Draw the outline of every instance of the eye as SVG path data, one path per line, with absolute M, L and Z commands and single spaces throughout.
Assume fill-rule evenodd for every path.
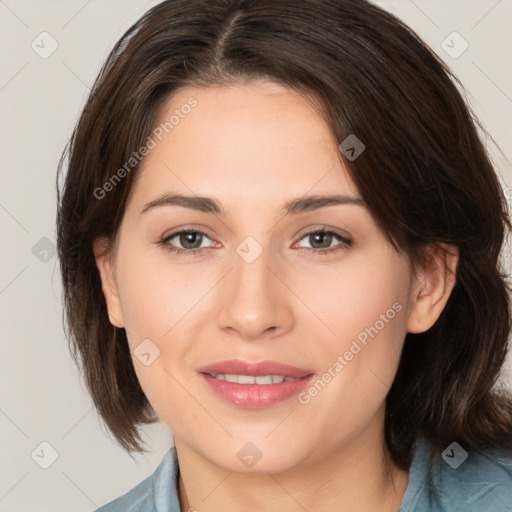
M 346 249 L 354 244 L 352 240 L 340 234 L 333 231 L 327 230 L 324 228 L 320 228 L 309 232 L 304 235 L 301 240 L 307 239 L 310 243 L 311 247 L 303 247 L 306 251 L 325 255 L 337 251 Z M 331 243 L 337 239 L 339 243 L 333 247 Z
M 186 229 L 175 232 L 163 238 L 158 243 L 166 248 L 170 252 L 181 254 L 192 255 L 204 252 L 205 247 L 200 247 L 205 238 L 209 238 L 207 234 L 199 230 Z M 175 244 L 180 244 L 183 248 L 176 247 Z M 170 242 L 175 239 L 177 239 L 174 242 Z

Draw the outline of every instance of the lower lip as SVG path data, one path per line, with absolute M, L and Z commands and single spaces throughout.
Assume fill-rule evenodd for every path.
M 212 391 L 224 401 L 239 408 L 254 409 L 266 408 L 286 400 L 299 393 L 309 382 L 313 377 L 313 375 L 309 375 L 298 380 L 267 385 L 259 384 L 243 384 L 233 383 L 223 380 L 219 380 L 207 374 L 201 374 Z

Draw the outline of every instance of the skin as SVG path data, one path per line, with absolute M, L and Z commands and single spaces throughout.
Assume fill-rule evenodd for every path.
M 307 195 L 339 194 L 360 197 L 345 168 L 336 141 L 320 113 L 297 92 L 265 80 L 230 86 L 182 89 L 165 104 L 155 127 L 193 96 L 199 104 L 143 160 L 124 214 L 115 251 L 107 254 L 108 240 L 97 239 L 94 249 L 112 324 L 126 329 L 137 377 L 152 406 L 173 433 L 186 495 L 180 490 L 182 511 L 194 506 L 198 511 L 287 510 L 397 511 L 408 483 L 408 473 L 391 464 L 384 442 L 385 399 L 394 378 L 406 332 L 424 332 L 438 319 L 453 288 L 458 252 L 432 251 L 429 266 L 414 273 L 406 256 L 398 254 L 385 239 L 365 205 L 335 205 L 286 217 L 280 212 L 287 201 Z M 311 370 L 320 377 L 367 327 L 373 326 L 395 302 L 402 308 L 307 405 L 294 398 L 262 410 L 243 409 L 222 402 L 206 386 L 196 369 L 225 359 L 272 360 Z M 227 212 L 221 216 L 169 204 L 140 213 L 146 204 L 165 192 L 215 197 Z M 190 227 L 207 233 L 200 243 L 205 252 L 189 257 L 168 252 L 158 241 L 171 233 Z M 160 349 L 160 356 L 146 367 L 132 353 L 147 337 Z M 250 235 L 264 248 L 262 254 L 250 265 L 235 250 Z M 306 234 L 318 226 L 333 230 L 354 241 L 346 247 L 336 238 L 322 242 Z M 251 469 L 242 464 L 236 454 L 249 441 L 263 454 Z M 166 243 L 185 250 L 194 246 L 178 236 Z M 306 248 L 337 248 L 342 249 L 328 254 L 312 254 Z

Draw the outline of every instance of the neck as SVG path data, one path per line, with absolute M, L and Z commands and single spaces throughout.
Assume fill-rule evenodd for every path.
M 278 510 L 318 512 L 328 510 L 363 512 L 378 510 L 384 512 L 396 512 L 399 508 L 408 483 L 408 473 L 394 465 L 385 447 L 383 433 L 377 436 L 370 431 L 319 460 L 305 459 L 301 465 L 279 473 L 251 474 L 237 473 L 225 470 L 211 463 L 196 452 L 180 438 L 174 438 L 180 466 L 180 485 L 179 492 L 181 512 L 187 512 L 196 509 L 202 512 L 215 512 L 221 510 L 236 512 L 248 510 Z

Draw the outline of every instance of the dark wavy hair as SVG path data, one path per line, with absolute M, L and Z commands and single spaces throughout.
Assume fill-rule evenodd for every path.
M 506 232 L 511 228 L 503 190 L 475 127 L 480 125 L 459 91 L 460 81 L 424 42 L 395 16 L 363 0 L 166 0 L 150 10 L 126 32 L 112 50 L 95 83 L 59 165 L 57 176 L 57 239 L 63 285 L 65 327 L 73 357 L 81 367 L 94 404 L 110 431 L 126 451 L 143 451 L 138 425 L 155 422 L 158 418 L 137 381 L 124 329 L 111 325 L 93 252 L 93 240 L 103 236 L 115 243 L 127 198 L 137 174 L 137 165 L 102 196 L 97 192 L 145 143 L 161 108 L 180 87 L 237 84 L 257 78 L 269 79 L 315 100 L 338 142 L 355 133 L 367 148 L 355 161 L 339 155 L 380 229 L 397 251 L 407 254 L 414 267 L 425 263 L 425 248 L 430 244 L 453 244 L 460 250 L 455 287 L 438 321 L 423 334 L 407 333 L 397 374 L 386 400 L 385 440 L 394 462 L 405 470 L 410 464 L 415 441 L 423 434 L 440 450 L 456 440 L 467 449 L 502 447 L 512 450 L 512 396 L 497 384 L 506 356 L 510 322 L 509 297 L 499 259 Z M 67 171 L 61 194 L 58 179 L 64 167 Z

